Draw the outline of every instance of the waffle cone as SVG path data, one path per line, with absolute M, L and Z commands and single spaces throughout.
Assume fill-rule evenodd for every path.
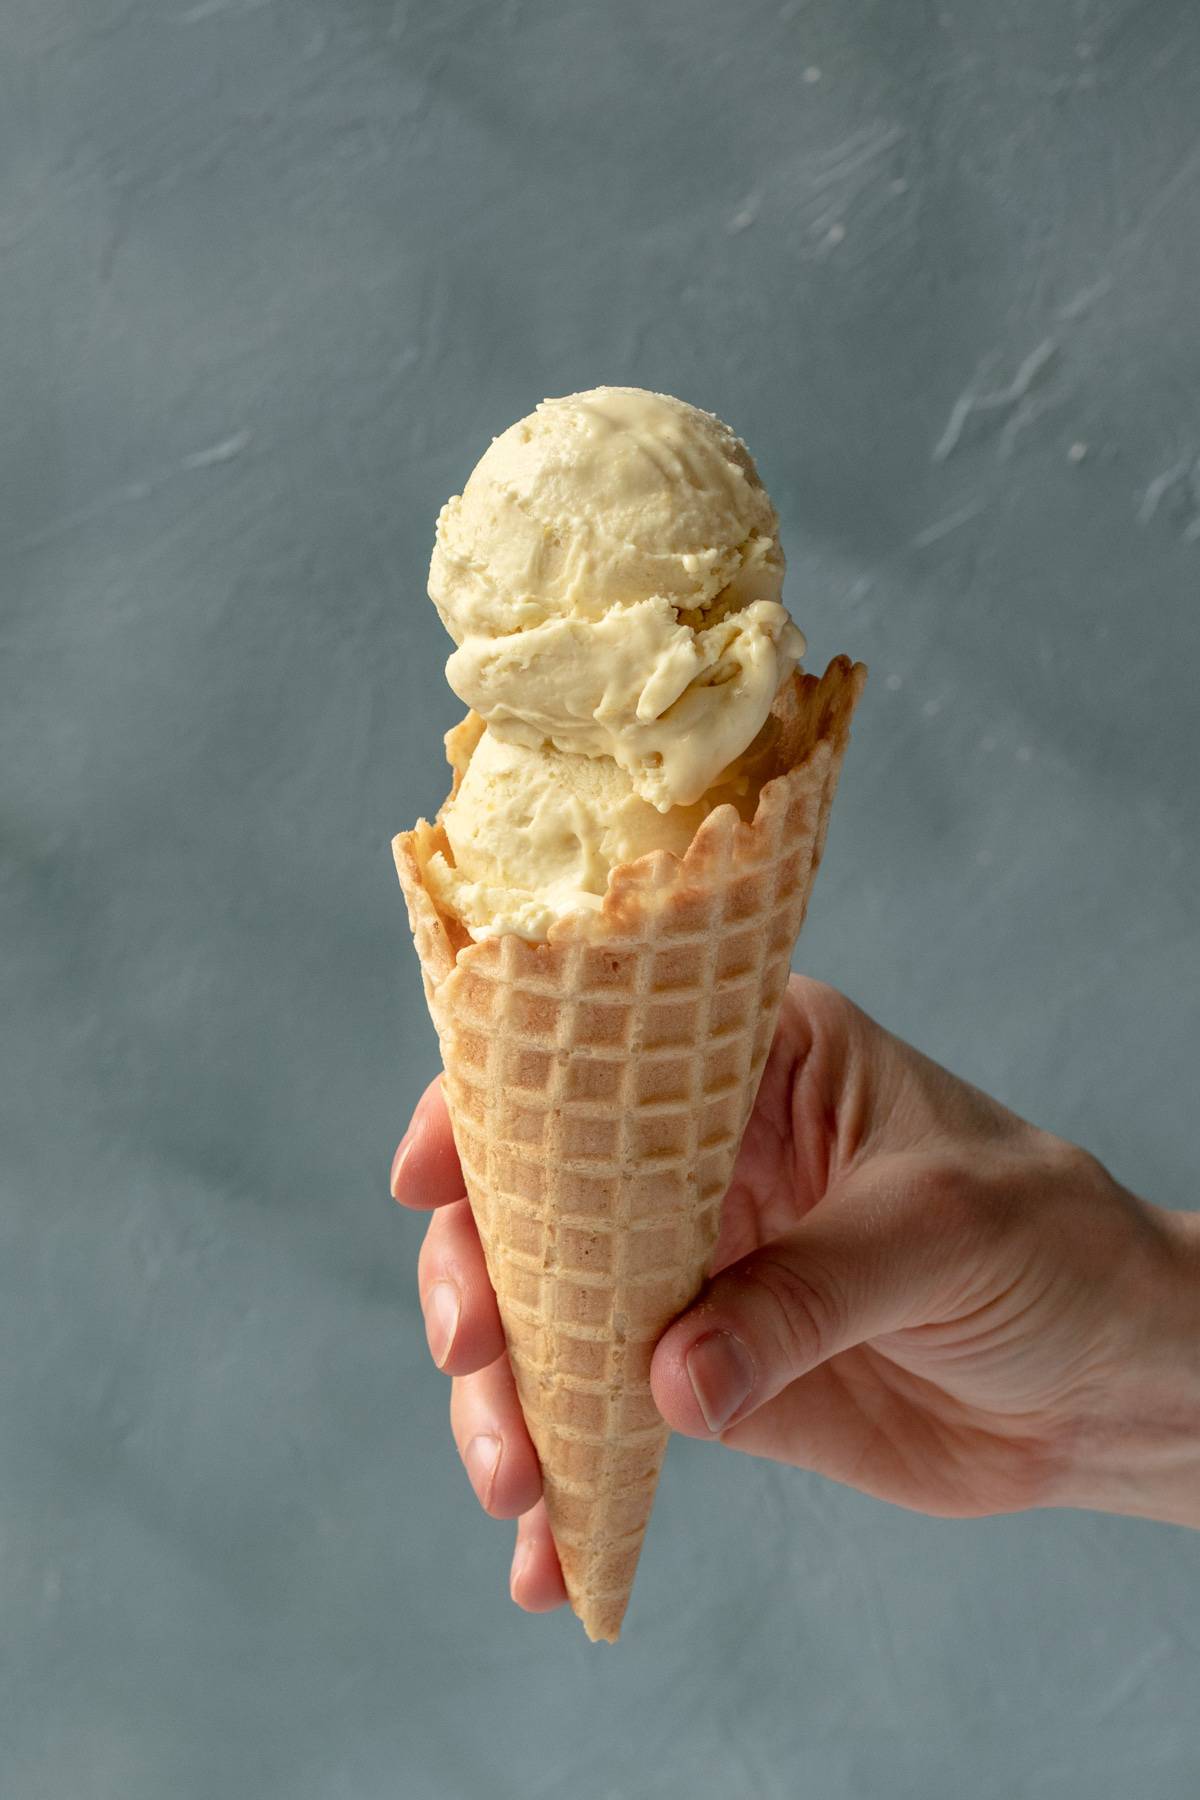
M 682 859 L 660 850 L 614 872 L 601 909 L 559 920 L 542 944 L 509 935 L 474 943 L 457 921 L 439 911 L 423 875 L 429 855 L 447 847 L 440 827 L 423 821 L 392 844 L 446 1071 L 446 1095 L 468 1194 L 496 1292 L 522 1407 L 541 1463 L 547 1510 L 571 1603 L 591 1639 L 615 1640 L 627 1603 L 668 1437 L 648 1385 L 652 1349 L 665 1327 L 695 1296 L 707 1273 L 725 1194 L 768 1051 L 824 840 L 849 724 L 866 670 L 840 656 L 819 680 L 799 673 L 783 692 L 753 751 L 759 803 L 748 822 L 729 804 L 708 815 Z M 483 725 L 471 715 L 446 740 L 457 784 Z

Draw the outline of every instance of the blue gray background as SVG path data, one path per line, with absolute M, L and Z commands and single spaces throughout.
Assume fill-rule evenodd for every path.
M 479 1514 L 448 1442 L 445 1385 L 426 1361 L 413 1281 L 420 1229 L 386 1198 L 389 1154 L 435 1057 L 387 840 L 443 794 L 444 641 L 422 589 L 435 515 L 492 435 L 542 397 L 609 380 L 667 388 L 722 414 L 749 440 L 783 516 L 791 601 L 819 663 L 844 648 L 873 669 L 800 962 L 1023 1112 L 1095 1149 L 1128 1184 L 1166 1204 L 1196 1204 L 1200 575 L 1200 16 L 1192 0 L 613 0 L 5 0 L 0 10 L 0 820 L 3 837 L 0 1285 L 0 1792 L 9 1800 L 606 1800 L 802 1796 L 807 1800 L 1194 1800 L 1200 1789 L 1200 1540 L 1178 1530 L 1079 1514 L 940 1524 L 702 1446 L 674 1444 L 622 1646 L 591 1648 L 570 1618 L 526 1619 L 506 1599 L 509 1531 Z

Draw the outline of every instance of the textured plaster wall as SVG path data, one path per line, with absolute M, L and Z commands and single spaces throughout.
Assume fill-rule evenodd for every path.
M 0 37 L 0 1793 L 12 1800 L 719 1800 L 1193 1800 L 1200 1791 L 1200 1540 L 1172 1529 L 1070 1513 L 945 1525 L 692 1444 L 673 1447 L 622 1648 L 592 1650 L 570 1619 L 526 1620 L 506 1599 L 507 1531 L 480 1516 L 448 1444 L 444 1386 L 425 1359 L 412 1279 L 420 1232 L 385 1197 L 389 1152 L 434 1058 L 387 840 L 444 791 L 437 737 L 455 715 L 423 578 L 435 514 L 493 433 L 549 393 L 615 380 L 671 389 L 727 416 L 751 443 L 783 515 L 792 602 L 818 661 L 846 648 L 873 669 L 800 962 L 1022 1111 L 1094 1148 L 1126 1182 L 1167 1204 L 1197 1204 L 1200 537 L 1200 14 L 1192 0 L 294 0 L 3 0 Z

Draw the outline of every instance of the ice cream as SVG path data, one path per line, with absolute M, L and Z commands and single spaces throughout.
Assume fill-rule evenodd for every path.
M 457 647 L 446 668 L 450 685 L 498 737 L 537 749 L 547 742 L 562 751 L 613 758 L 627 773 L 635 792 L 660 810 L 695 803 L 760 730 L 780 684 L 803 653 L 804 641 L 780 602 L 784 566 L 775 511 L 744 445 L 715 417 L 670 397 L 627 388 L 604 388 L 547 402 L 494 440 L 465 487 L 441 512 L 428 589 Z
M 457 647 L 446 665 L 449 684 L 487 725 L 459 788 L 440 816 L 450 852 L 432 858 L 428 876 L 445 904 L 477 940 L 507 932 L 541 939 L 556 918 L 600 903 L 611 870 L 657 847 L 682 855 L 708 811 L 738 793 L 737 761 L 756 738 L 805 645 L 780 600 L 784 566 L 775 512 L 746 448 L 719 419 L 673 398 L 630 388 L 602 388 L 544 403 L 492 442 L 465 486 L 440 514 L 428 589 Z
M 433 857 L 430 872 L 451 909 L 480 939 L 509 931 L 530 939 L 543 939 L 554 919 L 580 909 L 599 907 L 612 869 L 660 847 L 682 856 L 711 805 L 703 802 L 660 813 L 634 792 L 626 774 L 610 757 L 592 757 L 507 742 L 486 731 L 477 746 L 458 792 L 441 819 L 454 858 Z

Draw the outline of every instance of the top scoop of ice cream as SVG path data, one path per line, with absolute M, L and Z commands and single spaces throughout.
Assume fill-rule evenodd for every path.
M 660 810 L 695 803 L 760 730 L 781 682 L 803 653 L 804 641 L 780 602 L 784 566 L 775 512 L 745 446 L 719 419 L 673 398 L 630 388 L 601 388 L 544 403 L 492 442 L 460 495 L 442 508 L 430 573 L 429 592 L 458 647 L 446 666 L 450 685 L 499 738 L 535 749 L 549 743 L 560 751 L 613 759 L 628 775 L 636 794 Z
M 557 619 L 601 620 L 610 609 L 664 596 L 679 610 L 700 611 L 725 595 L 735 610 L 754 600 L 779 600 L 784 571 L 776 515 L 745 445 L 716 417 L 672 397 L 630 388 L 602 388 L 545 402 L 492 441 L 460 495 L 442 508 L 430 577 L 431 596 L 456 643 L 473 636 L 501 637 Z

